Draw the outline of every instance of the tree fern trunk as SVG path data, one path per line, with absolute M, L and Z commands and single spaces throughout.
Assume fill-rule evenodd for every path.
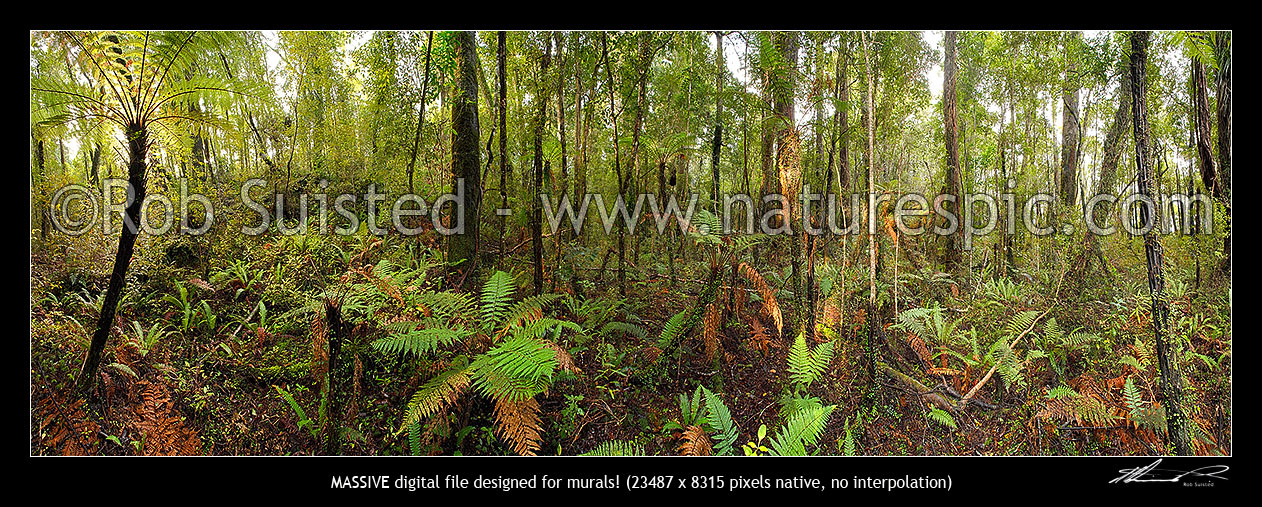
M 1163 255 L 1161 243 L 1157 235 L 1157 227 L 1153 227 L 1144 237 L 1145 251 L 1148 269 L 1148 282 L 1152 295 L 1152 316 L 1160 374 L 1161 389 L 1163 394 L 1167 418 L 1168 433 L 1178 455 L 1192 455 L 1188 422 L 1183 412 L 1182 377 L 1176 352 L 1177 348 L 1167 341 L 1166 331 L 1168 326 L 1169 309 L 1164 292 Z M 1131 36 L 1131 78 L 1133 94 L 1132 108 L 1134 129 L 1135 153 L 1139 172 L 1137 176 L 1139 191 L 1158 202 L 1152 165 L 1150 160 L 1146 98 L 1146 69 L 1149 32 L 1134 32 Z M 1141 220 L 1146 224 L 1151 224 L 1160 220 L 1148 206 L 1140 206 Z
M 146 193 L 146 160 L 148 148 L 147 131 L 141 127 L 129 127 L 127 132 L 129 157 L 128 178 L 130 200 L 125 209 L 125 218 L 122 229 L 109 283 L 103 300 L 97 325 L 86 357 L 77 380 L 80 389 L 85 390 L 93 384 L 104 347 L 114 323 L 117 308 L 139 231 L 141 207 Z

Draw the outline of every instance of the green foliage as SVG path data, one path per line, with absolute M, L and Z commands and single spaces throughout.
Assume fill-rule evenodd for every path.
M 926 416 L 931 420 L 953 430 L 957 430 L 957 425 L 954 419 L 950 413 L 935 406 L 932 406 Z
M 799 333 L 790 349 L 788 356 L 788 369 L 790 373 L 790 377 L 797 389 L 806 389 L 813 383 L 821 378 L 826 371 L 833 358 L 833 342 L 827 342 L 817 345 L 812 351 L 807 344 L 803 333 Z
M 313 421 L 309 419 L 306 413 L 287 390 L 277 385 L 273 385 L 278 394 L 290 407 L 298 417 L 298 425 L 299 429 L 305 428 L 312 437 L 318 437 L 318 421 Z
M 602 443 L 592 450 L 586 453 L 581 454 L 581 456 L 644 456 L 645 454 L 643 446 L 633 442 L 615 440 Z
M 784 456 L 803 456 L 808 455 L 808 448 L 813 447 L 825 430 L 829 417 L 835 409 L 836 405 L 810 407 L 792 414 L 771 439 L 772 454 Z
M 892 328 L 906 331 L 915 334 L 923 339 L 942 345 L 951 344 L 956 336 L 958 322 L 945 319 L 942 308 L 935 305 L 934 307 L 914 308 L 903 311 L 898 316 L 897 322 Z
M 735 451 L 733 447 L 739 435 L 729 410 L 720 397 L 703 386 L 698 386 L 691 399 L 685 392 L 679 395 L 680 420 L 666 423 L 663 428 L 664 431 L 682 431 L 693 425 L 701 427 L 717 441 L 713 448 L 715 455 L 730 455 Z

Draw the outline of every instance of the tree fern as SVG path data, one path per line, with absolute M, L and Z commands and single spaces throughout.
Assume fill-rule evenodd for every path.
M 506 400 L 510 402 L 516 402 L 543 392 L 551 382 L 552 376 L 558 364 L 553 350 L 539 340 L 513 337 L 501 343 L 477 359 L 470 365 L 476 386 L 485 394 L 495 400 Z

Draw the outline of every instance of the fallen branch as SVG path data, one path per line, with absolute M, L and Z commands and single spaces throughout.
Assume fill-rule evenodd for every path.
M 900 381 L 913 390 L 925 400 L 941 407 L 953 413 L 958 413 L 960 407 L 950 401 L 934 390 L 927 387 L 913 378 L 891 367 L 885 363 L 877 361 L 877 367 L 891 377 Z
M 961 399 L 961 406 L 966 406 L 972 398 L 980 389 L 993 375 L 997 369 L 999 363 L 997 360 L 995 363 L 981 380 L 965 395 Z M 1052 308 L 1049 308 L 1033 320 L 1028 328 L 1017 336 L 1008 346 L 1010 350 L 1017 345 L 1020 340 L 1032 331 L 1039 321 L 1050 312 Z

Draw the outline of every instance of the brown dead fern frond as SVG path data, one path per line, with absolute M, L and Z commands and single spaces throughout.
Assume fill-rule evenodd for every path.
M 535 398 L 531 397 L 517 402 L 511 402 L 504 398 L 496 400 L 495 407 L 496 429 L 497 434 L 509 444 L 513 451 L 520 455 L 527 456 L 534 456 L 539 449 L 541 441 L 540 408 Z

